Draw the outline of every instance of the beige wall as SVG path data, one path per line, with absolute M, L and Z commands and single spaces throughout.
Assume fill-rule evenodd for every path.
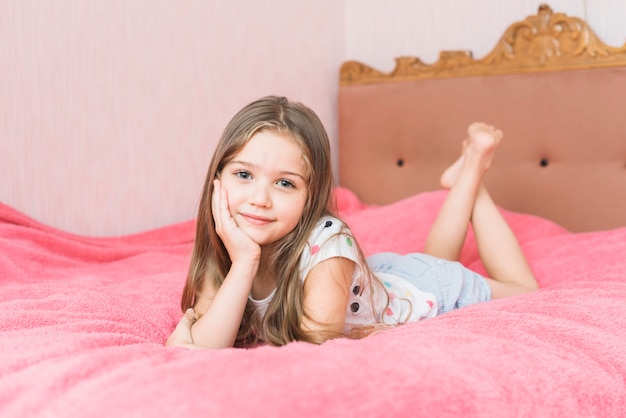
M 435 2 L 422 0 L 327 0 L 305 1 L 281 0 L 137 0 L 121 1 L 99 0 L 0 0 L 0 200 L 40 221 L 71 232 L 92 235 L 116 235 L 137 232 L 193 218 L 209 157 L 225 123 L 241 106 L 264 94 L 283 94 L 314 107 L 326 125 L 336 149 L 336 101 L 338 68 L 344 59 L 357 59 L 385 70 L 392 67 L 395 55 L 411 55 L 434 61 L 440 49 L 472 49 L 478 57 L 488 52 L 509 23 L 536 12 L 537 3 L 528 1 L 474 0 L 443 0 Z M 587 18 L 601 38 L 612 44 L 624 44 L 626 7 L 621 0 L 551 1 L 552 9 Z

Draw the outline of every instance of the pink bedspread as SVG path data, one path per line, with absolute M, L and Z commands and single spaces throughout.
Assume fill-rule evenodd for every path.
M 6 206 L 0 206 L 0 417 L 198 416 L 321 417 L 450 416 L 626 416 L 626 228 L 574 235 L 543 219 L 505 211 L 543 287 L 533 294 L 471 306 L 427 321 L 407 325 L 361 340 L 335 340 L 319 346 L 296 342 L 283 347 L 194 351 L 161 346 L 180 316 L 179 301 L 193 237 L 193 221 L 136 235 L 117 238 L 89 238 L 68 234 L 40 224 Z M 365 207 L 349 191 L 338 189 L 338 206 L 368 253 L 381 250 L 404 252 L 419 250 L 445 192 L 424 193 L 384 207 Z M 469 243 L 461 259 L 471 267 L 482 271 L 474 244 Z

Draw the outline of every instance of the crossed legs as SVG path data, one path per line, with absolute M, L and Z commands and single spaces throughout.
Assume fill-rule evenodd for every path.
M 488 281 L 494 299 L 532 291 L 538 288 L 537 282 L 516 238 L 488 193 L 482 182 L 484 176 L 491 164 L 496 149 L 502 138 L 502 132 L 484 123 L 474 123 L 468 127 L 468 138 L 464 141 L 462 155 L 441 176 L 441 185 L 450 191 L 427 237 L 423 253 L 450 260 L 458 260 L 470 223 L 472 224 L 480 256 L 490 277 Z

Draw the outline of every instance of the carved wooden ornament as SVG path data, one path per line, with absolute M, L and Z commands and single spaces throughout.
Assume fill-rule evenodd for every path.
M 356 61 L 346 61 L 340 69 L 340 82 L 342 86 L 390 81 L 513 73 L 519 72 L 556 71 L 601 67 L 626 66 L 626 43 L 621 47 L 608 46 L 598 38 L 585 21 L 576 17 L 570 17 L 562 13 L 554 13 L 548 5 L 543 4 L 539 7 L 537 15 L 528 16 L 525 20 L 510 25 L 493 50 L 483 58 L 477 60 L 473 58 L 471 51 L 441 51 L 439 60 L 430 66 L 416 57 L 396 57 L 396 66 L 392 72 L 385 73 Z

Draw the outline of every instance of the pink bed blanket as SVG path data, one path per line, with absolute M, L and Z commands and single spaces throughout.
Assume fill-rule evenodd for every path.
M 6 206 L 0 204 L 0 417 L 200 416 L 319 417 L 454 416 L 626 416 L 626 229 L 573 234 L 544 219 L 503 211 L 519 239 L 540 282 L 541 290 L 532 294 L 475 305 L 428 320 L 396 328 L 361 340 L 336 339 L 319 346 L 296 342 L 283 347 L 194 351 L 162 346 L 180 315 L 179 303 L 194 233 L 191 221 L 136 235 L 113 238 L 92 238 L 73 235 L 45 226 Z M 445 192 L 424 193 L 386 206 L 364 206 L 349 190 L 337 189 L 338 207 L 368 254 L 381 250 L 404 252 L 419 250 Z M 469 267 L 483 271 L 470 235 L 461 260 Z

